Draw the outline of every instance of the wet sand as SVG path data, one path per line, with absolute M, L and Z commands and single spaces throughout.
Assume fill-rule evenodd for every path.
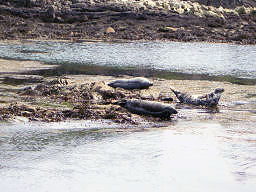
M 256 91 L 255 86 L 233 84 L 228 82 L 207 81 L 193 80 L 178 80 L 150 79 L 155 84 L 147 90 L 135 91 L 127 91 L 120 89 L 115 90 L 107 85 L 107 83 L 118 78 L 112 76 L 90 75 L 70 75 L 59 77 L 47 77 L 29 75 L 15 74 L 16 75 L 1 76 L 0 89 L 0 105 L 1 109 L 12 106 L 17 106 L 21 108 L 20 115 L 24 120 L 28 120 L 28 113 L 23 113 L 22 108 L 35 108 L 39 107 L 43 110 L 48 110 L 49 113 L 57 113 L 64 110 L 73 110 L 74 106 L 81 105 L 74 98 L 64 101 L 62 94 L 66 93 L 66 98 L 73 94 L 75 89 L 81 100 L 81 92 L 83 95 L 85 86 L 91 86 L 93 91 L 88 93 L 93 95 L 94 99 L 88 103 L 92 106 L 89 113 L 96 113 L 82 118 L 89 119 L 94 119 L 109 118 L 114 121 L 121 116 L 124 120 L 138 125 L 146 122 L 155 124 L 170 123 L 171 121 L 167 121 L 156 118 L 147 117 L 131 114 L 127 111 L 110 103 L 122 98 L 114 94 L 124 95 L 130 98 L 140 98 L 150 100 L 159 101 L 163 97 L 171 97 L 175 100 L 172 102 L 167 102 L 177 109 L 179 114 L 172 119 L 172 121 L 185 121 L 212 120 L 222 122 L 256 122 Z M 197 107 L 188 105 L 180 104 L 170 89 L 171 86 L 182 92 L 187 92 L 193 95 L 201 95 L 212 92 L 216 88 L 224 88 L 225 90 L 219 102 L 218 110 L 211 110 L 201 107 Z M 8 74 L 29 71 L 33 69 L 55 67 L 32 61 L 22 61 L 0 60 L 0 65 L 11 67 L 1 67 L 0 73 Z M 33 89 L 38 85 L 44 83 L 48 84 L 53 82 L 63 89 L 63 93 L 62 92 L 58 95 L 36 95 L 24 94 L 29 86 Z M 100 95 L 97 91 L 98 87 L 102 90 L 101 94 L 111 93 L 114 98 L 110 99 L 108 104 L 101 104 L 105 102 L 104 95 Z M 46 119 L 46 121 L 62 121 L 66 119 Z M 116 115 L 109 117 L 109 113 L 112 111 Z M 12 80 L 22 79 L 25 81 L 9 81 Z M 128 76 L 118 77 L 119 78 L 132 78 Z M 40 118 L 35 120 L 40 120 Z
M 0 75 L 3 74 L 13 74 L 29 72 L 30 71 L 50 69 L 55 67 L 57 66 L 44 64 L 43 63 L 34 61 L 22 61 L 10 60 L 0 59 Z

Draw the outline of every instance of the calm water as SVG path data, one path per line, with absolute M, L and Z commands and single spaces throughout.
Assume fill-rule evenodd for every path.
M 45 124 L 41 123 L 30 123 L 0 124 L 0 187 L 5 192 L 23 192 L 32 191 L 43 192 L 47 191 L 78 192 L 90 191 L 105 192 L 133 191 L 166 192 L 172 191 L 189 192 L 203 192 L 208 191 L 217 192 L 254 192 L 256 187 L 256 134 L 255 123 L 234 121 L 229 123 L 221 123 L 209 120 L 200 122 L 180 120 L 168 126 L 160 128 L 150 128 L 130 127 L 122 130 L 119 125 L 107 122 L 99 122 L 85 121 L 54 123 Z M 0 57 L 11 59 L 34 60 L 66 66 L 57 71 L 47 71 L 47 75 L 56 75 L 56 73 L 82 73 L 89 72 L 99 73 L 103 71 L 107 73 L 119 73 L 121 68 L 123 72 L 136 69 L 138 73 L 152 71 L 164 71 L 194 74 L 218 75 L 226 75 L 243 78 L 256 79 L 256 46 L 245 46 L 225 44 L 177 43 L 152 42 L 148 43 L 74 43 L 52 42 L 28 42 L 21 44 L 0 44 Z
M 136 129 L 132 128 L 121 131 L 112 125 L 102 123 L 84 122 L 71 123 L 29 124 L 2 125 L 0 131 L 0 186 L 6 192 L 43 191 L 100 191 L 104 192 L 133 191 L 161 191 L 165 192 L 172 191 L 189 191 L 202 192 L 206 191 L 235 192 L 254 192 L 256 185 L 256 131 L 250 124 L 241 126 L 236 124 L 220 124 L 216 122 L 179 122 L 166 128 L 149 129 Z
M 192 74 L 204 74 L 217 76 L 222 75 L 230 75 L 235 77 L 256 79 L 256 46 L 252 46 L 225 44 L 214 44 L 166 42 L 149 42 L 143 43 L 139 42 L 125 43 L 75 43 L 53 42 L 31 42 L 20 44 L 0 44 L 0 57 L 12 59 L 35 60 L 50 63 L 66 64 L 69 63 L 74 68 L 81 65 L 103 66 L 116 67 L 124 67 L 132 69 L 150 69 L 166 71 L 177 72 Z

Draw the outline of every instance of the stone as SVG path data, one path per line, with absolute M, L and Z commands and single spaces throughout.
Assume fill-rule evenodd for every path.
M 115 31 L 112 27 L 108 27 L 105 32 L 108 34 L 109 33 L 115 33 Z

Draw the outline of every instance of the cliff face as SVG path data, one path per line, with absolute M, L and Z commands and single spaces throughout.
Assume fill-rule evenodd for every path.
M 197 2 L 204 5 L 218 7 L 222 6 L 224 8 L 232 8 L 232 9 L 238 6 L 243 6 L 243 5 L 247 7 L 256 7 L 256 0 L 188 0 L 192 2 Z

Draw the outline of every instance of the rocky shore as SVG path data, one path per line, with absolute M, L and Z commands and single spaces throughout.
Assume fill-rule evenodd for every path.
M 182 41 L 228 42 L 246 44 L 256 44 L 256 10 L 253 3 L 242 4 L 236 3 L 230 4 L 230 7 L 224 7 L 228 4 L 213 3 L 216 7 L 208 5 L 205 1 L 201 4 L 195 1 L 161 0 L 113 0 L 109 1 L 103 0 L 58 0 L 54 1 L 44 0 L 0 0 L 0 40 L 21 39 L 63 39 L 76 41 L 87 40 L 102 40 L 106 41 L 121 40 L 157 40 Z M 217 5 L 223 5 L 218 8 Z
M 19 69 L 23 68 L 18 62 L 3 60 L 2 61 L 9 62 L 9 65 L 17 69 L 16 73 L 5 71 L 0 77 L 0 122 L 21 120 L 24 121 L 41 121 L 50 122 L 72 120 L 100 120 L 104 119 L 121 124 L 134 125 L 141 125 L 148 123 L 155 125 L 174 122 L 178 120 L 216 120 L 220 122 L 241 121 L 245 122 L 248 121 L 252 122 L 256 121 L 255 114 L 255 107 L 256 101 L 255 86 L 243 85 L 239 85 L 226 82 L 186 80 L 176 80 L 152 79 L 153 85 L 148 89 L 134 91 L 126 90 L 119 88 L 115 89 L 107 85 L 109 82 L 117 79 L 117 77 L 110 76 L 92 75 L 70 75 L 58 77 L 46 77 L 22 74 Z M 155 117 L 133 114 L 115 103 L 123 99 L 140 99 L 148 101 L 155 101 L 172 105 L 179 113 L 168 120 Z M 192 106 L 185 104 L 180 104 L 175 96 L 169 87 L 174 87 L 183 92 L 187 92 L 193 95 L 201 95 L 212 92 L 216 88 L 220 87 L 225 89 L 217 109 L 211 109 L 198 106 Z M 31 65 L 30 61 L 23 61 L 23 65 Z M 123 79 L 132 78 L 127 76 L 122 76 Z M 33 65 L 41 67 L 38 62 Z M 32 70 L 27 68 L 26 70 Z

